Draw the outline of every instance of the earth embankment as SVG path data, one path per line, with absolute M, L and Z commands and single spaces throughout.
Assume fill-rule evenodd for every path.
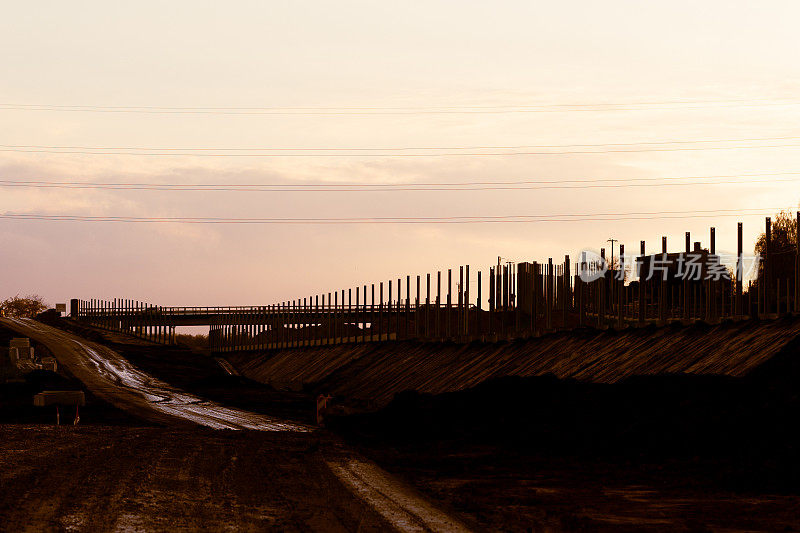
M 437 394 L 467 389 L 487 380 L 507 376 L 531 377 L 551 374 L 558 378 L 597 383 L 617 383 L 635 376 L 671 375 L 680 374 L 742 378 L 774 369 L 773 373 L 781 374 L 779 367 L 792 364 L 790 352 L 796 351 L 793 342 L 800 334 L 800 318 L 790 317 L 779 320 L 728 322 L 713 326 L 702 324 L 636 328 L 619 331 L 578 330 L 511 342 L 458 344 L 452 343 L 392 342 L 312 347 L 256 353 L 227 354 L 227 358 L 248 378 L 279 388 L 323 392 L 376 408 L 386 405 L 397 393 L 410 390 L 425 393 Z

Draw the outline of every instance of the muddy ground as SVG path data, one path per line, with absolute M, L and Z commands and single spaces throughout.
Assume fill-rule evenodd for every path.
M 794 422 L 800 413 L 797 388 L 784 386 L 785 376 L 773 379 L 761 375 L 748 380 L 703 376 L 662 376 L 634 378 L 618 384 L 596 384 L 546 377 L 496 379 L 465 391 L 436 395 L 404 393 L 378 413 L 332 418 L 329 424 L 364 454 L 487 529 L 520 531 L 535 525 L 563 530 L 721 530 L 790 531 L 800 527 L 800 442 Z
M 271 433 L 251 431 L 218 431 L 201 428 L 187 429 L 107 426 L 55 428 L 51 426 L 0 424 L 0 531 L 168 531 L 172 530 L 311 531 L 386 531 L 387 525 L 368 506 L 344 489 L 325 464 L 322 450 L 336 449 L 336 443 L 321 441 L 324 437 L 290 433 Z
M 137 368 L 111 349 L 33 321 L 5 320 L 3 324 L 43 342 L 87 388 L 113 404 L 154 423 L 150 428 L 95 425 L 2 425 L 0 452 L 0 530 L 152 531 L 243 530 L 361 531 L 366 530 L 465 530 L 461 521 L 419 496 L 416 491 L 343 445 L 331 434 L 273 417 L 216 404 L 161 381 Z M 164 453 L 168 455 L 168 467 L 162 467 Z M 222 390 L 229 395 L 234 387 Z
M 800 443 L 795 426 L 800 414 L 798 391 L 800 352 L 793 341 L 780 354 L 745 377 L 667 375 L 629 378 L 618 383 L 588 383 L 551 376 L 498 378 L 463 391 L 434 395 L 405 392 L 378 412 L 328 416 L 329 429 L 309 435 L 147 427 L 109 405 L 87 404 L 86 422 L 99 425 L 62 428 L 13 424 L 0 425 L 0 478 L 4 495 L 0 504 L 1 529 L 14 530 L 29 522 L 37 529 L 223 529 L 230 525 L 243 530 L 383 530 L 381 518 L 341 486 L 324 463 L 326 455 L 340 449 L 339 439 L 418 489 L 422 494 L 475 529 L 491 531 L 562 530 L 570 531 L 713 530 L 788 531 L 800 529 Z M 226 374 L 213 360 L 191 349 L 161 347 L 84 330 L 84 335 L 109 345 L 152 375 L 215 401 L 305 422 L 313 416 L 311 392 L 286 392 Z

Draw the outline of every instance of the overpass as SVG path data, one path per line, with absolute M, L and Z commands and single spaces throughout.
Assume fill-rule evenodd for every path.
M 797 230 L 793 273 L 782 278 L 775 275 L 770 240 L 770 218 L 766 219 L 766 251 L 755 284 L 744 295 L 743 282 L 742 224 L 738 223 L 738 253 L 734 278 L 722 267 L 715 249 L 715 228 L 710 228 L 709 249 L 704 249 L 686 233 L 685 251 L 668 253 L 666 237 L 662 237 L 662 254 L 645 255 L 645 242 L 641 240 L 639 253 L 633 260 L 626 256 L 623 243 L 619 245 L 619 265 L 606 262 L 604 249 L 596 259 L 583 256 L 574 265 L 567 254 L 561 264 L 532 262 L 497 264 L 484 273 L 461 265 L 455 277 L 452 269 L 423 276 L 399 278 L 262 306 L 210 307 L 165 307 L 127 299 L 71 301 L 71 316 L 80 322 L 140 337 L 159 343 L 174 343 L 176 327 L 208 325 L 210 347 L 216 351 L 263 350 L 320 345 L 412 339 L 435 342 L 491 341 L 531 337 L 558 330 L 582 327 L 604 328 L 692 321 L 715 323 L 723 319 L 767 317 L 800 312 L 800 223 Z M 695 263 L 694 278 L 687 271 L 679 275 L 682 266 Z M 634 265 L 639 276 L 634 282 L 627 279 L 627 273 Z M 664 275 L 652 276 L 660 263 Z M 484 281 L 488 281 L 488 291 L 484 294 Z M 477 282 L 471 294 L 471 279 Z

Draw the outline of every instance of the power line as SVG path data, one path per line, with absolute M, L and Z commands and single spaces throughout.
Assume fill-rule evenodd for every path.
M 394 184 L 219 184 L 131 183 L 56 181 L 0 180 L 0 187 L 19 188 L 160 191 L 233 192 L 395 192 L 521 190 L 615 188 L 716 185 L 725 184 L 747 185 L 760 183 L 795 182 L 798 178 L 775 178 L 775 176 L 800 175 L 800 172 L 779 172 L 737 175 L 697 176 L 582 180 L 531 180 L 499 182 L 406 183 Z M 748 178 L 760 176 L 774 176 L 766 179 L 759 180 L 747 179 L 721 179 L 725 178 Z M 714 181 L 688 181 L 682 182 L 674 180 L 696 180 L 698 179 Z
M 20 145 L 0 144 L 0 148 L 15 149 L 72 150 L 85 150 L 89 151 L 102 150 L 133 151 L 184 151 L 188 152 L 201 151 L 238 152 L 306 152 L 310 151 L 331 152 L 345 151 L 350 152 L 373 151 L 413 151 L 436 150 L 499 150 L 596 147 L 655 145 L 711 143 L 722 143 L 787 140 L 798 140 L 800 136 L 778 136 L 774 137 L 763 137 L 716 139 L 666 140 L 611 143 L 535 145 L 482 146 L 478 145 L 466 146 L 423 146 L 383 147 L 310 147 L 306 148 L 292 147 L 277 148 L 273 147 L 265 148 L 250 147 L 238 148 L 203 147 L 185 147 L 181 148 L 167 147 L 74 146 L 48 145 Z
M 667 110 L 674 106 L 685 109 L 727 108 L 732 107 L 766 107 L 799 105 L 800 101 L 788 99 L 777 101 L 770 99 L 736 99 L 708 100 L 687 100 L 578 103 L 521 105 L 517 104 L 497 105 L 427 106 L 334 106 L 325 107 L 303 106 L 229 107 L 136 106 L 109 106 L 0 103 L 0 110 L 51 111 L 106 113 L 183 114 L 260 115 L 367 115 L 482 114 L 568 112 L 580 111 L 585 112 L 660 110 Z
M 227 153 L 173 152 L 130 152 L 108 151 L 77 151 L 6 149 L 0 149 L 1 152 L 63 154 L 70 155 L 114 155 L 137 156 L 180 156 L 203 157 L 349 157 L 438 157 L 465 156 L 515 156 L 589 154 L 653 152 L 724 150 L 795 147 L 800 144 L 773 144 L 769 145 L 755 145 L 716 147 L 706 147 L 649 148 L 639 149 L 600 150 L 563 151 L 541 151 L 531 152 L 527 151 L 505 152 L 462 152 L 440 153 L 420 153 L 416 154 L 402 153 L 260 153 Z
M 118 216 L 54 215 L 32 213 L 8 213 L 0 214 L 0 218 L 22 220 L 94 222 L 151 223 L 212 224 L 298 224 L 331 225 L 354 224 L 462 224 L 556 222 L 601 221 L 701 218 L 755 215 L 772 213 L 781 208 L 744 208 L 736 209 L 610 213 L 586 213 L 580 214 L 568 213 L 545 215 L 456 216 L 446 217 L 353 217 L 331 218 L 237 218 L 215 217 L 140 217 Z

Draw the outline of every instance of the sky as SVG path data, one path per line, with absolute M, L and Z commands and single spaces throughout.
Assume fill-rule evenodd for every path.
M 605 246 L 611 237 L 635 251 L 645 239 L 648 253 L 659 251 L 664 234 L 672 251 L 682 250 L 686 230 L 707 247 L 710 226 L 716 226 L 717 250 L 736 251 L 736 222 L 743 221 L 746 252 L 764 226 L 764 217 L 781 209 L 797 210 L 800 198 L 800 38 L 796 33 L 800 4 L 793 1 L 750 1 L 378 2 L 175 1 L 169 2 L 17 2 L 4 7 L 0 27 L 0 215 L 19 214 L 136 217 L 327 218 L 538 216 L 549 220 L 519 223 L 205 224 L 99 222 L 0 218 L 0 246 L 4 252 L 0 296 L 37 293 L 52 304 L 74 298 L 127 298 L 165 305 L 261 305 L 465 265 L 485 271 L 497 261 L 542 261 Z M 518 183 L 507 189 L 320 192 L 74 189 L 7 186 L 34 181 L 80 183 L 335 185 Z M 522 181 L 547 181 L 573 188 L 519 188 Z M 618 180 L 599 187 L 574 180 Z M 624 221 L 619 213 L 648 213 Z

